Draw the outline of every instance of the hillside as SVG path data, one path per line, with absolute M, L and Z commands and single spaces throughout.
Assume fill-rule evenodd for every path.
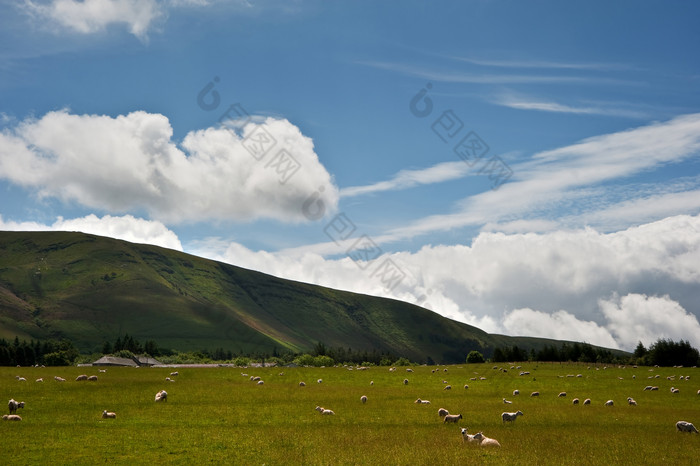
M 0 338 L 40 339 L 68 337 L 83 351 L 97 351 L 102 344 L 126 333 L 140 340 L 155 340 L 161 347 L 183 350 L 222 348 L 236 352 L 308 351 L 319 341 L 327 346 L 388 352 L 420 361 L 461 362 L 469 351 L 478 349 L 488 356 L 496 346 L 515 345 L 525 349 L 539 348 L 551 340 L 490 335 L 477 328 L 447 319 L 433 312 L 408 303 L 331 289 L 284 279 L 167 249 L 80 233 L 62 232 L 0 232 Z

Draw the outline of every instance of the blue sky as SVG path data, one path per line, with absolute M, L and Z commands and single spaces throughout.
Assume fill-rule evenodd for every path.
M 168 247 L 293 279 L 409 301 L 492 332 L 567 338 L 629 349 L 662 336 L 700 344 L 700 156 L 700 32 L 695 24 L 700 8 L 691 2 L 528 2 L 510 1 L 420 2 L 412 1 L 24 0 L 0 5 L 0 230 L 77 230 Z

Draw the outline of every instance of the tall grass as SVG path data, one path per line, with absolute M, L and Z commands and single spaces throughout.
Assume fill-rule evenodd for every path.
M 414 372 L 375 367 L 362 371 L 339 368 L 180 368 L 174 383 L 164 381 L 172 368 L 108 368 L 106 373 L 98 373 L 96 368 L 0 368 L 0 395 L 27 402 L 20 412 L 23 422 L 0 422 L 5 449 L 3 464 L 34 464 L 56 462 L 64 464 L 184 464 L 188 463 L 251 464 L 568 464 L 697 464 L 700 457 L 700 436 L 676 433 L 674 423 L 682 419 L 700 425 L 700 372 L 696 369 L 606 368 L 585 365 L 525 364 L 530 376 L 518 376 L 519 370 L 498 371 L 487 365 L 448 366 L 413 368 Z M 486 449 L 462 444 L 460 427 L 498 439 L 503 447 L 499 449 Z M 436 412 L 441 406 L 464 417 L 458 424 L 444 425 Z M 520 409 L 525 413 L 514 424 L 503 425 L 499 414 Z M 75 382 L 79 373 L 99 375 L 98 382 Z M 154 394 L 164 388 L 169 394 L 167 403 L 154 403 Z M 313 409 L 318 405 L 335 411 L 336 416 L 321 416 Z M 591 406 L 571 405 L 573 397 L 593 399 Z M 117 419 L 100 419 L 103 409 L 117 412 Z M 665 379 L 669 375 L 691 375 L 690 381 Z M 249 381 L 251 374 L 263 377 L 264 386 Z M 659 385 L 659 392 L 642 391 L 645 385 Z M 639 406 L 627 406 L 627 396 L 635 397 Z M 430 405 L 413 404 L 418 397 L 432 401 Z M 54 382 L 53 375 L 65 376 L 67 382 Z M 602 406 L 609 398 L 616 402 L 613 408 Z M 681 388 L 679 394 L 670 394 L 671 385 Z M 535 389 L 541 393 L 539 399 L 528 396 Z M 15 380 L 16 374 L 27 378 L 26 383 Z M 364 405 L 359 400 L 363 394 L 370 400 Z M 561 390 L 568 393 L 563 399 L 556 396 Z M 444 391 L 443 379 L 453 387 Z M 520 389 L 520 396 L 512 396 L 513 389 Z M 33 381 L 43 376 L 43 384 Z M 514 403 L 503 404 L 504 397 Z

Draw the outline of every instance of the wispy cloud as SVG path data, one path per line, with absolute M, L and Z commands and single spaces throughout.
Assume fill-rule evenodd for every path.
M 531 110 L 547 112 L 576 114 L 589 115 L 598 115 L 620 117 L 638 119 L 645 119 L 650 117 L 646 112 L 610 106 L 573 106 L 545 100 L 529 97 L 518 97 L 506 94 L 503 94 L 491 100 L 494 104 L 515 109 L 524 110 Z
M 607 63 L 579 63 L 533 60 L 508 60 L 480 59 L 467 57 L 451 56 L 452 59 L 480 66 L 506 68 L 527 68 L 550 69 L 592 70 L 625 70 L 636 69 L 633 67 L 625 64 Z
M 438 82 L 472 84 L 585 84 L 641 85 L 641 83 L 622 79 L 582 76 L 548 75 L 513 74 L 489 74 L 458 72 L 451 70 L 444 70 L 392 62 L 370 61 L 358 61 L 357 64 L 363 65 Z
M 461 161 L 459 162 L 446 162 L 435 165 L 425 169 L 415 170 L 401 170 L 390 179 L 369 185 L 341 188 L 340 193 L 340 197 L 350 197 L 386 191 L 392 191 L 406 189 L 416 186 L 437 183 L 461 178 L 467 176 L 471 169 L 468 165 Z

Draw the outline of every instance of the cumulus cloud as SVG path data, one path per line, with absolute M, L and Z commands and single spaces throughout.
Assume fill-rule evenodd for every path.
M 176 234 L 160 222 L 136 218 L 130 215 L 122 216 L 113 216 L 107 215 L 100 217 L 92 214 L 81 218 L 67 219 L 60 217 L 51 225 L 42 224 L 37 222 L 23 222 L 5 221 L 0 215 L 0 230 L 17 231 L 74 231 L 110 237 L 136 243 L 149 244 L 182 251 L 182 245 Z
M 688 339 L 697 328 L 695 316 L 684 309 L 696 312 L 694 305 L 700 298 L 700 216 L 682 215 L 612 233 L 602 233 L 590 228 L 577 230 L 534 233 L 481 232 L 471 245 L 426 246 L 415 252 L 384 253 L 360 267 L 349 254 L 329 258 L 314 250 L 253 251 L 238 244 L 215 241 L 193 245 L 193 252 L 222 261 L 288 278 L 361 293 L 390 297 L 418 304 L 453 319 L 477 326 L 489 332 L 571 339 L 630 351 L 640 339 L 647 345 L 647 335 Z M 378 273 L 388 259 L 395 265 L 394 281 L 386 281 L 393 276 Z M 656 319 L 664 315 L 675 322 L 660 325 Z
M 223 127 L 205 129 L 188 133 L 180 147 L 172 140 L 173 131 L 166 116 L 139 111 L 115 117 L 100 115 L 73 115 L 64 110 L 49 113 L 37 120 L 26 120 L 0 134 L 0 178 L 36 191 L 40 198 L 52 197 L 97 209 L 125 213 L 145 210 L 155 219 L 167 222 L 214 220 L 246 221 L 265 217 L 291 223 L 317 220 L 337 206 L 338 190 L 314 151 L 313 141 L 287 120 L 270 118 L 259 124 L 249 122 L 239 134 Z
M 109 26 L 115 24 L 124 24 L 129 32 L 141 40 L 147 40 L 149 30 L 160 19 L 164 17 L 165 13 L 161 5 L 155 0 L 53 0 L 47 3 L 41 3 L 30 0 L 25 0 L 24 5 L 25 10 L 34 16 L 60 29 L 66 29 L 76 33 L 85 34 L 91 34 L 103 31 Z

